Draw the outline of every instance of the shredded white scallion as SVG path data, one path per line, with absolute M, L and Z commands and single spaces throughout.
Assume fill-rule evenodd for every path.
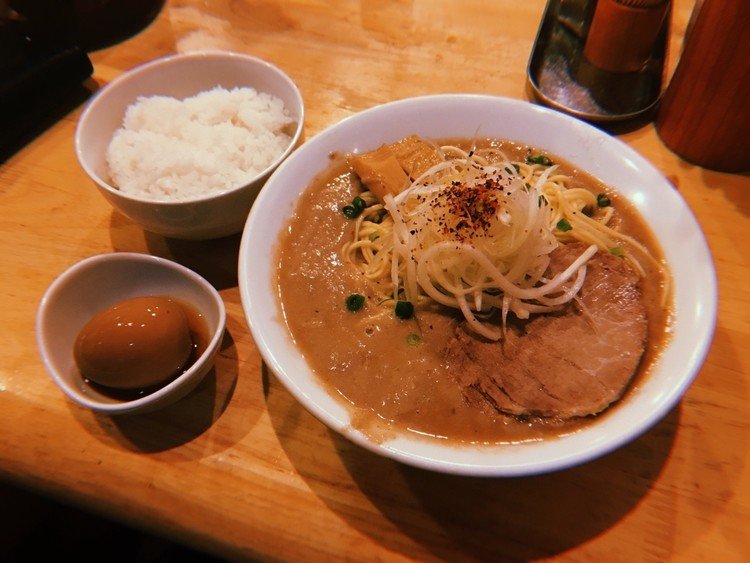
M 408 188 L 395 196 L 385 195 L 382 207 L 372 206 L 373 211 L 385 208 L 388 214 L 376 223 L 366 218 L 374 215 L 369 211 L 357 221 L 354 238 L 343 246 L 343 254 L 370 279 L 390 278 L 394 299 L 403 289 L 405 299 L 414 303 L 426 298 L 461 311 L 472 331 L 491 340 L 502 339 L 510 311 L 523 320 L 533 314 L 557 311 L 576 298 L 586 278 L 586 264 L 596 252 L 620 248 L 625 244 L 651 259 L 645 248 L 636 241 L 607 226 L 613 212 L 608 208 L 592 216 L 583 209 L 596 209 L 596 196 L 587 190 L 573 187 L 571 179 L 560 172 L 558 166 L 511 161 L 495 148 L 466 151 L 454 145 L 440 147 L 440 161 L 418 177 Z M 585 242 L 587 247 L 570 266 L 550 279 L 544 277 L 550 262 L 550 255 L 560 244 L 572 241 Z M 500 312 L 500 326 L 493 326 L 485 321 L 493 309 Z M 631 253 L 624 256 L 639 273 L 644 269 Z M 557 228 L 566 222 L 569 229 Z

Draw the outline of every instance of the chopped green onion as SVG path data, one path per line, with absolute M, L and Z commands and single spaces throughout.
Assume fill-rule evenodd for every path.
M 406 340 L 407 344 L 411 346 L 418 346 L 421 342 L 421 338 L 418 334 L 414 333 L 410 333 L 412 334 L 407 335 Z
M 408 301 L 397 301 L 394 311 L 396 316 L 401 319 L 408 319 L 412 317 L 414 311 L 414 307 L 412 303 Z
M 530 155 L 526 157 L 526 162 L 529 164 L 539 164 L 545 166 L 549 166 L 553 163 L 547 156 L 540 154 L 536 155 Z
M 380 236 L 378 232 L 374 232 L 370 234 L 368 238 L 372 242 L 379 238 L 379 236 Z
M 568 221 L 567 219 L 563 218 L 558 222 L 556 226 L 559 231 L 565 232 L 569 231 L 573 228 L 572 227 Z
M 611 205 L 611 202 L 609 197 L 604 193 L 599 193 L 596 197 L 598 207 L 607 207 Z
M 623 247 L 616 246 L 618 247 L 613 247 L 609 249 L 609 252 L 613 255 L 619 257 L 624 257 L 625 254 L 623 249 L 621 248 Z
M 347 205 L 342 208 L 342 212 L 346 217 L 350 219 L 354 219 L 358 217 L 361 212 L 362 211 L 357 209 L 351 205 Z
M 365 200 L 358 196 L 355 196 L 352 201 L 351 204 L 347 205 L 342 208 L 342 212 L 346 217 L 350 219 L 354 219 L 358 217 L 364 210 L 367 206 Z
M 362 294 L 355 293 L 348 296 L 345 301 L 346 308 L 350 311 L 355 312 L 359 310 L 364 306 L 365 298 Z
M 512 164 L 515 169 L 516 173 L 518 173 L 520 172 L 520 168 L 519 164 L 515 163 L 512 163 Z
M 356 210 L 357 208 L 360 212 L 363 210 L 367 207 L 366 202 L 361 197 L 357 196 L 352 200 L 352 205 Z

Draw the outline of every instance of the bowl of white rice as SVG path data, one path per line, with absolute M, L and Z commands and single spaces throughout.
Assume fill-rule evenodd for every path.
M 304 123 L 304 105 L 300 92 L 292 80 L 276 66 L 253 56 L 231 52 L 199 52 L 156 59 L 126 72 L 99 91 L 82 113 L 76 130 L 75 147 L 79 162 L 105 198 L 119 211 L 149 231 L 169 237 L 188 239 L 207 239 L 227 236 L 241 231 L 253 202 L 266 180 L 299 143 Z

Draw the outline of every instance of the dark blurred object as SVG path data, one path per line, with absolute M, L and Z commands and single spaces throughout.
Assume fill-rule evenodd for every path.
M 0 21 L 0 163 L 41 131 L 85 99 L 90 92 L 81 85 L 91 74 L 93 69 L 86 53 L 76 46 L 63 46 L 26 33 L 17 21 Z
M 591 49 L 596 48 L 596 42 L 610 38 L 614 35 L 602 30 L 603 20 L 594 21 L 597 0 L 549 0 L 539 30 L 529 63 L 528 71 L 529 83 L 536 98 L 547 105 L 594 123 L 617 125 L 627 122 L 636 123 L 653 115 L 661 93 L 672 3 L 661 1 L 657 32 L 648 32 L 648 48 L 643 50 L 643 40 L 636 51 L 619 55 L 619 59 L 628 61 L 626 72 L 608 70 L 612 65 L 595 66 L 583 53 L 592 31 L 599 35 Z M 621 41 L 617 49 L 636 47 L 636 41 Z M 611 57 L 612 43 L 609 43 L 610 53 L 595 59 L 598 63 Z M 636 58 L 641 62 L 636 67 L 630 63 Z M 614 68 L 624 68 L 615 61 Z M 600 28 L 596 32 L 595 24 Z
M 657 118 L 657 132 L 665 144 L 678 155 L 698 165 L 725 172 L 750 172 L 750 105 L 747 98 L 750 93 L 750 2 L 746 0 L 706 0 L 696 4 L 678 65 L 664 96 Z
M 0 26 L 0 96 L 0 109 L 4 113 L 18 105 L 25 106 L 31 97 L 40 92 L 53 92 L 68 84 L 79 84 L 92 74 L 93 68 L 87 55 L 78 46 L 60 46 L 15 30 L 7 26 Z
M 94 71 L 86 52 L 116 42 L 140 30 L 154 18 L 163 4 L 163 0 L 0 0 L 0 163 L 48 127 L 84 101 L 95 87 L 84 82 Z
M 140 31 L 154 19 L 162 7 L 164 0 L 11 0 L 7 3 L 23 22 L 25 31 L 32 36 L 41 37 L 61 45 L 75 45 L 88 52 L 106 47 L 121 41 Z
M 133 528 L 115 521 L 41 495 L 33 491 L 0 481 L 0 523 L 0 559 L 5 563 L 28 563 L 65 560 L 77 562 L 102 561 L 109 563 L 223 563 L 224 560 L 165 538 Z

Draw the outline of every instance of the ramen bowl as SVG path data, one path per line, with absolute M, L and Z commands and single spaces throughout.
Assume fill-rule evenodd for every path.
M 657 169 L 629 146 L 585 123 L 555 111 L 519 101 L 481 95 L 439 95 L 399 101 L 372 108 L 346 119 L 315 136 L 284 162 L 269 180 L 251 212 L 243 233 L 239 259 L 239 286 L 247 320 L 265 362 L 297 400 L 326 425 L 369 450 L 410 465 L 441 472 L 464 475 L 505 477 L 538 474 L 575 466 L 608 453 L 645 432 L 675 406 L 700 369 L 712 337 L 716 315 L 716 281 L 713 263 L 704 237 L 690 209 Z M 627 391 L 625 399 L 594 420 L 563 436 L 517 443 L 473 444 L 431 439 L 403 429 L 391 437 L 374 439 L 359 428 L 348 407 L 313 371 L 293 341 L 281 313 L 275 277 L 279 241 L 302 194 L 317 175 L 329 166 L 329 155 L 334 152 L 364 152 L 413 134 L 432 139 L 488 137 L 506 139 L 551 152 L 604 182 L 631 203 L 651 229 L 663 252 L 673 278 L 673 319 L 668 340 L 646 374 Z
M 212 367 L 224 333 L 226 318 L 224 303 L 217 291 L 201 276 L 179 264 L 159 257 L 135 253 L 111 253 L 88 258 L 71 266 L 52 283 L 43 296 L 37 312 L 37 343 L 42 360 L 52 380 L 70 399 L 82 406 L 107 415 L 117 415 L 157 410 L 185 396 L 199 384 Z M 206 349 L 182 374 L 147 394 L 123 398 L 104 393 L 85 382 L 74 358 L 74 345 L 80 331 L 100 311 L 126 300 L 144 296 L 166 296 L 191 306 L 206 324 Z
M 230 235 L 241 231 L 255 197 L 271 173 L 292 151 L 300 139 L 304 118 L 304 104 L 297 86 L 281 69 L 256 57 L 232 52 L 196 52 L 170 56 L 149 62 L 126 72 L 104 87 L 90 102 L 80 117 L 75 134 L 75 149 L 80 164 L 98 190 L 112 206 L 147 230 L 165 236 L 184 239 L 210 239 Z M 121 127 L 126 110 L 141 97 L 168 96 L 182 100 L 218 86 L 228 90 L 240 87 L 254 88 L 257 92 L 270 94 L 282 100 L 294 123 L 288 132 L 291 141 L 266 168 L 247 180 L 224 191 L 180 200 L 159 200 L 148 196 L 121 191 L 112 182 L 106 157 L 107 149 L 116 130 Z

